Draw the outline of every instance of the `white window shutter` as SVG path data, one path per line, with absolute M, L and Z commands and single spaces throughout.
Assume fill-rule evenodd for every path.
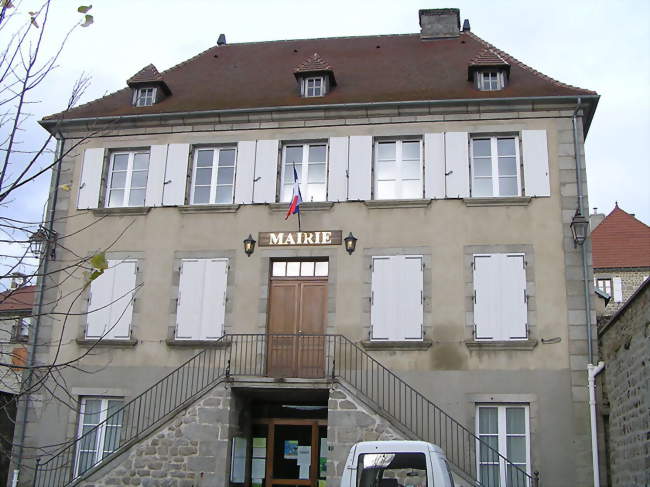
M 372 333 L 371 336 L 373 340 L 385 340 L 389 341 L 397 339 L 397 335 L 395 330 L 397 314 L 393 282 L 395 278 L 393 260 L 391 257 L 373 257 L 372 261 L 371 328 Z
M 258 140 L 256 148 L 255 170 L 253 198 L 253 203 L 270 203 L 275 202 L 276 198 L 277 167 L 278 157 L 278 140 Z
M 91 148 L 84 151 L 83 161 L 81 170 L 80 183 L 77 204 L 77 209 L 84 209 L 97 208 L 99 203 L 99 197 L 102 180 L 102 176 L 104 157 L 104 148 Z
M 167 145 L 151 145 L 150 152 L 149 164 L 146 187 L 146 193 L 145 206 L 156 207 L 162 205 L 167 155 Z
M 235 203 L 240 204 L 248 204 L 252 203 L 253 191 L 253 184 L 255 165 L 255 161 L 256 141 L 239 141 L 237 149 L 236 174 L 235 187 Z
M 201 327 L 201 338 L 207 340 L 220 338 L 223 334 L 224 328 L 226 296 L 227 283 L 228 259 L 210 259 L 206 264 L 206 270 L 204 284 L 204 292 L 203 309 Z
M 393 295 L 397 297 L 397 302 L 393 303 L 397 310 L 396 321 L 393 326 L 398 338 L 402 340 L 422 340 L 423 308 L 423 269 L 421 256 L 397 256 L 393 258 L 396 264 L 393 275 Z
M 109 324 L 110 330 L 107 335 L 107 338 L 114 339 L 129 339 L 132 319 L 133 307 L 133 297 L 136 284 L 136 271 L 137 265 L 135 261 L 110 261 L 116 266 L 113 267 L 114 273 L 113 296 L 111 307 L 111 320 Z
M 446 197 L 449 198 L 464 198 L 469 196 L 469 181 L 470 177 L 469 172 L 468 137 L 468 132 L 446 132 L 445 139 Z
M 525 263 L 525 259 L 523 255 L 511 254 L 504 254 L 499 256 L 501 261 L 499 281 L 493 285 L 500 289 L 500 309 L 501 339 L 526 339 L 527 307 Z
M 428 133 L 424 135 L 424 155 L 425 177 L 425 198 L 430 199 L 445 199 L 445 164 L 444 133 Z
M 622 281 L 620 277 L 613 277 L 612 281 L 613 283 L 613 297 L 615 302 L 620 303 L 623 301 L 622 290 Z
M 107 269 L 91 283 L 89 305 L 87 319 L 86 338 L 119 339 L 128 339 L 130 335 L 130 327 L 132 318 L 133 306 L 132 300 L 136 282 L 136 261 L 125 261 L 109 260 Z
M 351 136 L 349 141 L 348 186 L 348 200 L 371 200 L 371 195 L 372 154 L 372 136 Z
M 185 205 L 187 174 L 188 174 L 189 144 L 169 144 L 165 173 L 163 195 L 163 205 L 170 206 Z
M 333 137 L 329 139 L 329 165 L 328 188 L 328 201 L 345 201 L 347 198 L 347 181 L 348 161 L 349 137 Z
M 549 167 L 547 141 L 547 135 L 546 130 L 522 130 L 522 140 L 524 175 L 525 192 L 527 196 L 550 196 Z
M 499 339 L 498 314 L 499 292 L 497 284 L 498 282 L 498 257 L 494 255 L 474 255 L 474 321 L 475 325 L 476 339 L 488 339 L 495 340 Z

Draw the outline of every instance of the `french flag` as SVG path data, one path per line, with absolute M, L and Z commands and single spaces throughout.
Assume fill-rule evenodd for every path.
M 290 206 L 285 218 L 286 221 L 291 214 L 300 214 L 300 209 L 299 207 L 302 202 L 302 199 L 298 181 L 298 178 L 296 170 L 294 165 L 293 171 L 294 177 L 293 189 L 293 193 Z

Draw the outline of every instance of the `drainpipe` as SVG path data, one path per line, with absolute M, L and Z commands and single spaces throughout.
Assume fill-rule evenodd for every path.
M 44 297 L 44 293 L 46 288 L 45 283 L 49 265 L 50 255 L 50 250 L 48 246 L 43 256 L 42 264 L 39 268 L 41 275 L 39 282 L 39 295 L 37 307 L 37 314 L 32 333 L 31 347 L 29 349 L 28 365 L 29 367 L 26 380 L 27 388 L 31 385 L 35 360 L 35 349 L 38 342 L 38 336 L 41 322 Z M 23 407 L 18 411 L 22 411 L 21 419 L 16 418 L 16 423 L 21 425 L 20 441 L 17 446 L 17 450 L 15 465 L 13 472 L 12 487 L 16 487 L 18 483 L 23 461 L 24 444 L 26 435 L 26 428 L 28 416 L 29 394 L 23 399 Z M 57 166 L 56 179 L 54 187 L 51 193 L 51 203 L 49 213 L 50 213 L 47 224 L 49 232 L 53 231 L 56 206 L 56 202 L 61 173 L 62 158 L 65 140 L 59 131 L 59 138 L 57 142 L 57 156 L 59 159 Z
M 584 296 L 585 304 L 588 358 L 588 380 L 592 449 L 592 467 L 594 479 L 594 487 L 600 487 L 596 414 L 595 383 L 595 376 L 604 369 L 604 364 L 601 360 L 597 367 L 593 365 L 592 325 L 591 320 L 591 306 L 589 288 L 589 280 L 587 254 L 583 243 L 580 247 L 583 274 Z M 581 168 L 579 151 L 577 118 L 581 105 L 581 100 L 579 97 L 572 117 L 574 152 L 575 153 L 578 206 L 579 213 L 585 216 L 584 199 L 581 177 Z
M 592 363 L 588 364 L 588 379 L 589 399 L 590 409 L 591 431 L 592 455 L 593 468 L 594 484 L 593 482 L 594 487 L 600 487 L 600 479 L 598 449 L 597 429 L 596 418 L 596 407 L 595 384 L 595 377 L 603 370 L 605 365 L 603 361 L 600 361 L 596 367 Z

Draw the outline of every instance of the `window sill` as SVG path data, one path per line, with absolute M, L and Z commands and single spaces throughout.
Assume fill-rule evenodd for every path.
M 529 351 L 534 349 L 538 343 L 538 339 L 528 339 L 526 340 L 498 341 L 478 340 L 466 340 L 465 343 L 468 349 L 480 351 Z
M 216 348 L 226 348 L 231 345 L 231 341 L 222 339 L 216 340 L 181 340 L 169 338 L 166 341 L 167 346 L 173 347 Z
M 182 213 L 232 213 L 237 212 L 241 205 L 237 204 L 215 204 L 213 205 L 187 205 L 177 206 L 178 210 Z
M 114 339 L 103 339 L 99 342 L 98 339 L 86 338 L 76 338 L 76 344 L 84 346 L 106 347 L 125 348 L 131 348 L 138 344 L 138 340 L 133 338 L 120 340 Z
M 152 207 L 112 207 L 110 208 L 101 208 L 93 209 L 92 212 L 94 216 L 135 215 L 144 215 L 148 214 Z
M 304 202 L 300 204 L 300 211 L 318 211 L 329 210 L 333 207 L 334 203 L 325 201 L 323 202 Z M 284 203 L 273 203 L 269 204 L 270 210 L 274 212 L 287 212 L 289 208 L 289 203 L 282 202 Z
M 530 197 L 524 196 L 522 197 L 492 197 L 470 198 L 463 198 L 465 205 L 469 207 L 482 206 L 528 206 L 532 198 Z
M 363 203 L 370 209 L 380 209 L 403 208 L 421 208 L 430 206 L 432 201 L 431 199 L 396 199 L 392 200 L 368 200 Z
M 361 341 L 360 344 L 365 350 L 379 350 L 402 351 L 416 351 L 429 349 L 432 345 L 432 340 L 426 340 L 408 341 L 371 341 L 369 340 Z

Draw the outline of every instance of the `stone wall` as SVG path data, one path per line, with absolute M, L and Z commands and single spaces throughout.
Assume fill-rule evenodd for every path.
M 609 446 L 609 461 L 612 486 L 650 486 L 650 397 L 647 386 L 650 382 L 650 285 L 646 284 L 640 292 L 628 305 L 622 315 L 605 327 L 600 333 L 601 349 L 606 366 L 604 377 L 603 393 L 609 403 L 609 425 L 607 433 Z
M 231 390 L 219 385 L 170 421 L 165 426 L 132 447 L 119 457 L 97 471 L 79 485 L 83 487 L 100 487 L 118 485 L 125 485 L 149 487 L 218 487 L 225 486 L 229 477 L 229 435 L 237 426 L 231 424 L 231 407 L 236 400 Z
M 615 302 L 612 295 L 612 298 L 606 307 L 604 313 L 605 316 L 611 316 L 617 312 L 641 285 L 650 274 L 650 268 L 640 268 L 627 270 L 617 269 L 594 269 L 594 277 L 599 278 L 608 278 L 621 277 L 622 298 L 622 302 Z

